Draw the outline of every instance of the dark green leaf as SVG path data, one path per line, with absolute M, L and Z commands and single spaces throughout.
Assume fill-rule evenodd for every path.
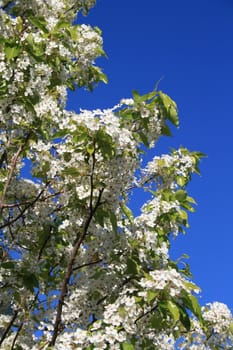
M 6 269 L 13 269 L 15 266 L 14 262 L 10 261 L 6 262 L 4 262 L 1 264 L 1 268 L 2 267 Z
M 195 316 L 200 320 L 202 319 L 202 315 L 201 308 L 196 297 L 195 296 L 191 294 L 185 293 L 182 299 L 183 299 L 184 302 L 187 308 L 191 311 L 192 311 Z
M 138 272 L 138 268 L 136 262 L 130 258 L 128 258 L 127 261 L 127 268 L 126 272 L 131 275 L 136 275 Z
M 39 286 L 39 282 L 37 278 L 34 273 L 28 273 L 30 274 L 26 274 L 22 276 L 23 282 L 26 288 L 30 290 L 32 293 L 34 290 L 34 288 L 38 288 Z
M 190 329 L 191 325 L 189 316 L 187 312 L 184 308 L 177 304 L 178 307 L 180 312 L 180 320 L 183 325 L 186 329 L 188 332 Z
M 162 133 L 162 135 L 168 136 L 172 136 L 172 134 L 170 129 L 165 123 L 162 127 L 161 131 Z
M 149 147 L 149 143 L 147 138 L 145 134 L 142 132 L 137 133 L 139 134 L 141 140 L 146 147 Z

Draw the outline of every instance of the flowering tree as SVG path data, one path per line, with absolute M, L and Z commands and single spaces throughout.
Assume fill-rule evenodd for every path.
M 100 81 L 106 82 L 106 77 L 94 63 L 95 59 L 103 54 L 101 33 L 98 28 L 77 24 L 77 13 L 82 11 L 85 15 L 94 4 L 95 0 L 1 0 L 0 19 L 0 248 L 0 348 L 5 350 L 72 349 L 88 350 L 97 349 L 125 350 L 142 349 L 233 349 L 232 316 L 225 304 L 215 302 L 201 308 L 197 299 L 198 287 L 192 282 L 188 266 L 169 258 L 170 238 L 182 233 L 188 225 L 187 211 L 193 211 L 194 200 L 187 194 L 186 187 L 193 173 L 199 173 L 198 164 L 202 154 L 182 148 L 153 159 L 142 169 L 141 160 L 142 151 L 153 146 L 161 135 L 170 135 L 169 125 L 178 126 L 177 106 L 165 93 L 155 91 L 142 96 L 134 91 L 132 99 L 124 99 L 116 106 L 110 109 L 93 111 L 83 110 L 78 114 L 65 108 L 68 89 L 83 87 L 91 89 Z M 133 194 L 134 187 L 151 193 L 151 199 L 142 206 L 140 215 L 135 217 L 127 205 Z

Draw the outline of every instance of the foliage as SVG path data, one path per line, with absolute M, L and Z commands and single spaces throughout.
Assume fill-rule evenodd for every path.
M 194 201 L 188 194 L 186 188 L 193 173 L 199 173 L 199 161 L 203 154 L 182 148 L 152 159 L 143 169 L 140 161 L 142 152 L 154 146 L 161 135 L 170 136 L 170 125 L 179 126 L 176 104 L 163 92 L 157 90 L 143 96 L 134 90 L 132 99 L 124 99 L 116 106 L 110 109 L 93 111 L 83 110 L 78 113 L 66 110 L 67 89 L 82 87 L 92 89 L 100 81 L 107 81 L 105 76 L 94 62 L 97 57 L 103 55 L 101 30 L 77 23 L 77 15 L 81 10 L 85 15 L 94 4 L 94 0 L 17 0 L 1 1 L 0 18 L 0 203 L 0 346 L 4 349 L 60 349 L 108 349 L 115 350 L 152 349 L 233 349 L 232 316 L 226 305 L 217 302 L 200 307 L 197 297 L 199 289 L 192 281 L 188 266 L 181 267 L 180 261 L 172 261 L 169 256 L 170 238 L 184 232 L 188 225 L 188 212 L 193 210 Z M 135 188 L 151 192 L 151 198 L 142 206 L 140 215 L 136 217 L 127 204 Z

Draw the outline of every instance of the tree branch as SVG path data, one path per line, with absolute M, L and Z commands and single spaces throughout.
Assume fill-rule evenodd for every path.
M 11 346 L 11 350 L 14 350 L 14 347 L 18 337 L 24 325 L 24 322 L 21 322 L 20 326 L 19 326 L 14 338 Z
M 81 269 L 81 268 L 97 264 L 98 263 L 104 261 L 101 259 L 97 259 L 99 260 L 88 262 L 90 263 L 86 263 L 73 268 L 73 272 L 74 271 Z
M 17 203 L 9 203 L 11 204 L 6 203 L 1 205 L 1 206 L 3 209 L 6 208 L 10 209 L 16 207 L 18 207 L 24 205 L 30 205 L 34 204 L 34 200 L 32 201 L 33 200 L 28 200 L 23 202 Z M 45 197 L 41 198 L 40 199 L 41 202 L 45 201 L 46 199 L 50 199 L 48 198 L 54 197 L 64 192 L 62 191 L 58 191 L 60 192 L 53 193 Z
M 31 203 L 24 208 L 22 210 L 19 215 L 18 215 L 10 221 L 7 221 L 4 225 L 3 223 L 0 227 L 0 230 L 8 226 L 9 226 L 15 222 L 23 216 L 23 215 L 27 210 L 28 209 L 36 203 L 39 199 L 45 190 L 44 188 Z
M 104 189 L 99 190 L 99 195 L 95 205 L 91 211 L 90 209 L 90 213 L 86 221 L 83 230 L 81 234 L 76 240 L 73 247 L 70 258 L 62 285 L 61 287 L 61 291 L 60 296 L 58 302 L 56 317 L 54 327 L 53 335 L 51 340 L 49 344 L 49 346 L 54 346 L 61 326 L 61 321 L 63 305 L 64 305 L 64 300 L 67 294 L 69 281 L 73 271 L 73 267 L 78 250 L 81 244 L 85 238 L 87 234 L 88 229 L 94 215 L 97 209 L 100 204 L 102 194 Z M 90 190 L 93 191 L 93 189 Z
M 138 321 L 149 314 L 157 309 L 158 305 L 155 305 L 155 306 L 146 312 L 141 314 L 134 322 L 136 325 Z
M 14 157 L 12 159 L 12 164 L 9 175 L 5 184 L 2 195 L 0 201 L 0 212 L 2 212 L 3 207 L 5 198 L 8 188 L 10 184 L 16 167 L 17 161 L 19 156 L 22 151 L 23 147 L 21 146 L 20 146 Z
M 2 344 L 6 338 L 8 334 L 16 319 L 18 315 L 18 311 L 15 311 L 15 312 L 12 318 L 4 332 L 0 340 L 0 348 Z

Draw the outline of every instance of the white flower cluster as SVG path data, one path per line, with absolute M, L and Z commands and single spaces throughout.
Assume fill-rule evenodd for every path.
M 188 154 L 187 155 L 187 150 L 183 149 L 179 149 L 170 155 L 166 154 L 159 157 L 159 156 L 154 157 L 152 161 L 148 162 L 146 169 L 144 170 L 145 174 L 145 178 L 141 180 L 145 182 L 151 179 L 157 179 L 157 189 L 162 188 L 169 188 L 173 189 L 176 188 L 176 180 L 178 176 L 185 179 L 187 175 L 195 171 L 195 158 Z
M 157 270 L 149 272 L 149 277 L 145 278 L 140 281 L 140 285 L 146 290 L 140 293 L 141 296 L 146 296 L 147 290 L 164 290 L 168 288 L 169 292 L 169 294 L 173 297 L 177 296 L 182 292 L 180 291 L 186 290 L 188 291 L 184 283 L 185 281 L 179 273 L 174 269 L 170 269 L 165 270 Z
M 203 306 L 203 318 L 210 324 L 213 329 L 213 333 L 222 334 L 227 331 L 228 331 L 232 322 L 232 316 L 231 312 L 228 307 L 224 304 L 219 302 L 208 303 L 204 308 Z

